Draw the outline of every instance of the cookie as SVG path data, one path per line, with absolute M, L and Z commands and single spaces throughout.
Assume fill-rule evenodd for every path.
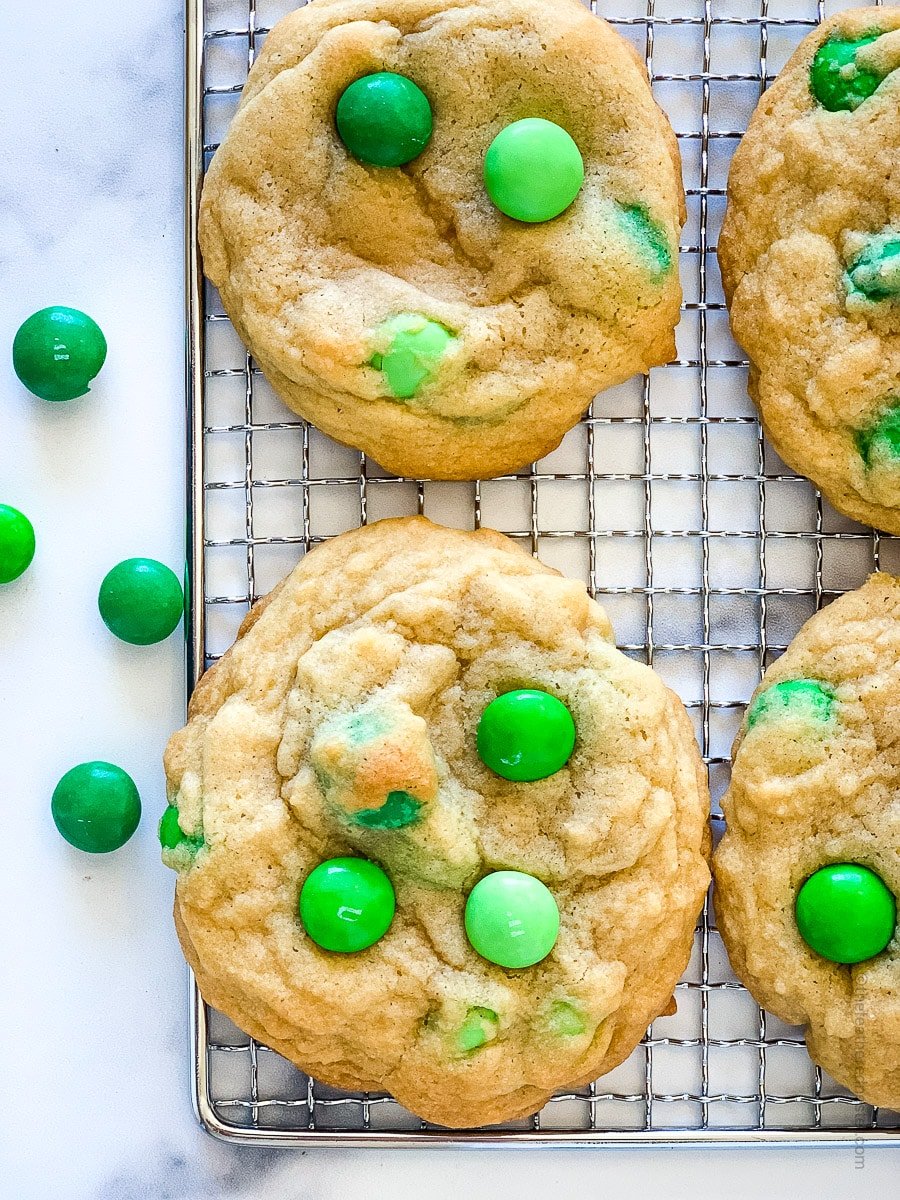
M 241 106 L 206 178 L 199 221 L 204 268 L 254 358 L 285 403 L 335 439 L 358 448 L 396 474 L 461 480 L 513 471 L 553 450 L 598 392 L 672 358 L 681 295 L 676 256 L 684 206 L 678 151 L 670 126 L 653 99 L 643 65 L 629 44 L 576 0 L 314 0 L 280 22 L 268 36 L 243 91 Z
M 691 949 L 693 928 L 707 887 L 708 792 L 691 724 L 681 704 L 652 671 L 616 650 L 607 617 L 580 584 L 563 578 L 493 531 L 458 532 L 408 517 L 345 533 L 310 552 L 275 591 L 251 610 L 232 649 L 203 677 L 192 699 L 188 725 L 171 739 L 166 758 L 170 803 L 161 830 L 165 861 L 178 871 L 174 917 L 183 948 L 206 999 L 255 1036 L 328 1085 L 387 1092 L 423 1118 L 446 1125 L 473 1126 L 515 1118 L 539 1109 L 557 1087 L 583 1085 L 627 1057 L 653 1018 L 667 1010 Z
M 900 939 L 896 931 L 896 899 L 900 894 L 900 750 L 897 733 L 900 716 L 900 580 L 876 574 L 860 589 L 835 601 L 805 625 L 786 652 L 766 673 L 751 702 L 735 746 L 732 782 L 722 804 L 728 828 L 714 858 L 716 917 L 734 970 L 760 1004 L 790 1024 L 804 1026 L 811 1056 L 837 1080 L 870 1103 L 900 1110 Z
M 829 20 L 805 39 L 760 103 L 732 163 L 728 184 L 728 205 L 719 242 L 719 259 L 734 335 L 751 360 L 749 387 L 772 445 L 793 469 L 808 476 L 838 510 L 857 520 L 900 534 L 900 69 L 900 9 L 873 7 L 849 10 Z

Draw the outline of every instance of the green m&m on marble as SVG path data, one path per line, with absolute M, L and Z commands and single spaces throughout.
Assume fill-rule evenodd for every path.
M 536 964 L 549 954 L 557 940 L 560 921 L 558 906 L 551 892 L 539 879 L 519 871 L 498 871 L 486 876 L 475 885 L 466 902 L 464 920 L 466 935 L 474 950 L 483 958 L 504 968 L 525 968 Z
M 299 909 L 302 925 L 309 937 L 323 949 L 343 953 L 354 953 L 372 946 L 387 932 L 395 913 L 395 896 L 393 887 L 386 873 L 375 864 L 365 859 L 353 857 L 340 857 L 320 863 L 307 877 L 300 892 Z
M 897 911 L 896 898 L 878 874 L 867 867 L 851 863 L 839 863 L 822 867 L 806 880 L 797 894 L 795 912 L 798 929 L 806 944 L 819 955 L 835 963 L 854 964 L 873 958 L 884 950 L 893 938 L 896 927 Z
M 507 216 L 526 223 L 541 223 L 554 219 L 570 207 L 579 194 L 585 175 L 583 158 L 575 141 L 562 127 L 542 118 L 527 118 L 510 124 L 495 137 L 486 154 L 484 164 L 484 182 L 492 203 Z
M 536 781 L 552 775 L 564 766 L 573 752 L 576 734 L 574 721 L 568 709 L 559 699 L 547 692 L 535 689 L 516 689 L 499 696 L 486 707 L 480 720 L 477 732 L 477 750 L 482 762 L 498 775 L 510 781 Z
M 149 645 L 163 640 L 175 630 L 183 615 L 184 599 L 181 584 L 172 570 L 156 560 L 144 558 L 132 558 L 119 563 L 104 578 L 99 592 L 98 603 L 101 616 L 108 629 L 121 640 L 136 645 Z
M 858 66 L 856 61 L 857 53 L 861 48 L 877 40 L 879 33 L 874 33 L 857 39 L 833 38 L 823 44 L 815 54 L 810 73 L 810 87 L 817 101 L 828 111 L 854 110 L 875 92 L 883 80 L 883 75 Z
M 92 853 L 108 853 L 123 846 L 137 829 L 141 814 L 141 803 L 137 788 L 130 776 L 118 766 L 104 761 L 89 761 L 72 768 L 59 781 L 52 796 L 51 812 L 55 825 L 64 839 L 80 850 Z
M 16 374 L 26 388 L 42 399 L 55 402 L 72 400 L 87 393 L 93 380 L 103 367 L 107 353 L 107 343 L 101 329 L 93 319 L 79 310 L 55 305 L 36 312 L 23 323 L 16 334 L 13 345 L 13 363 Z
M 425 93 L 409 78 L 393 72 L 378 72 L 363 77 L 348 86 L 339 98 L 335 116 L 338 133 L 350 154 L 362 162 L 379 167 L 396 168 L 413 160 L 426 148 L 432 136 L 433 122 L 431 106 Z
M 0 503 L 0 585 L 12 582 L 25 572 L 33 560 L 36 544 L 33 526 L 27 517 L 17 509 Z

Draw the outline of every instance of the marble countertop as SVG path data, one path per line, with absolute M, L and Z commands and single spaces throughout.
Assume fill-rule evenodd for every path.
M 92 395 L 69 405 L 51 406 L 30 398 L 16 383 L 4 351 L 0 368 L 0 500 L 26 510 L 38 530 L 39 552 L 32 571 L 0 592 L 0 788 L 6 813 L 5 861 L 0 876 L 0 1195 L 15 1200 L 250 1200 L 363 1195 L 498 1196 L 512 1185 L 521 1197 L 599 1194 L 689 1196 L 712 1188 L 730 1197 L 819 1195 L 827 1188 L 849 1198 L 891 1193 L 900 1152 L 868 1150 L 861 1170 L 852 1151 L 521 1151 L 499 1152 L 256 1151 L 220 1145 L 199 1130 L 191 1113 L 188 1085 L 187 976 L 169 919 L 172 877 L 159 863 L 155 824 L 164 802 L 160 764 L 163 744 L 183 713 L 183 648 L 178 638 L 145 650 L 118 644 L 105 633 L 95 609 L 96 586 L 110 565 L 133 553 L 158 557 L 177 567 L 182 553 L 183 340 L 181 239 L 182 35 L 181 0 L 5 0 L 2 42 L 4 153 L 0 162 L 0 339 L 6 346 L 28 313 L 53 302 L 81 306 L 102 323 L 112 350 Z M 58 777 L 75 762 L 98 757 L 118 762 L 134 775 L 143 796 L 146 819 L 128 847 L 109 857 L 90 858 L 63 844 L 49 820 L 49 796 Z

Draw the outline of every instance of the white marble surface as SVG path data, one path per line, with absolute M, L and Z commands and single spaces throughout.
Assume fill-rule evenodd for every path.
M 106 328 L 112 352 L 101 380 L 87 399 L 57 408 L 31 399 L 16 384 L 4 349 L 0 369 L 0 500 L 18 505 L 33 517 L 41 544 L 33 571 L 0 593 L 0 785 L 5 820 L 5 853 L 0 883 L 0 1196 L 17 1200 L 199 1200 L 389 1195 L 500 1195 L 513 1184 L 520 1195 L 659 1195 L 810 1196 L 829 1191 L 853 1197 L 893 1195 L 900 1151 L 868 1151 L 860 1171 L 851 1152 L 480 1152 L 387 1154 L 357 1151 L 259 1152 L 220 1146 L 196 1128 L 189 1105 L 185 972 L 168 916 L 172 879 L 158 862 L 154 823 L 163 803 L 159 753 L 183 711 L 182 649 L 178 638 L 144 651 L 117 644 L 101 628 L 93 599 L 106 567 L 128 554 L 150 554 L 178 566 L 182 541 L 181 0 L 3 0 L 0 11 L 4 139 L 0 170 L 0 342 L 8 347 L 17 324 L 34 309 L 56 301 L 84 307 Z M 72 764 L 92 756 L 117 760 L 135 776 L 144 798 L 146 818 L 129 847 L 107 858 L 89 858 L 65 846 L 51 826 L 47 802 L 55 780 Z

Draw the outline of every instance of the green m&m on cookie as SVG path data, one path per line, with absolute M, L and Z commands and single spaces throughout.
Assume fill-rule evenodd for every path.
M 354 157 L 367 164 L 388 168 L 401 166 L 415 159 L 427 146 L 432 136 L 433 122 L 431 106 L 425 93 L 409 78 L 393 72 L 378 72 L 360 78 L 346 88 L 338 102 L 335 116 L 338 132 L 345 146 Z
M 144 558 L 133 558 L 121 562 L 108 573 L 101 584 L 98 601 L 101 616 L 108 629 L 121 640 L 136 645 L 154 644 L 167 638 L 179 624 L 184 611 L 184 597 L 180 581 L 171 569 L 156 560 Z
M 107 853 L 118 849 L 128 841 L 138 826 L 141 814 L 141 803 L 137 788 L 130 776 L 118 766 L 104 761 L 90 761 L 78 765 L 67 772 L 55 787 L 51 803 L 51 812 L 55 825 L 63 838 L 78 849 L 90 853 Z
M 900 296 L 900 231 L 889 230 L 872 237 L 862 251 L 850 264 L 847 270 L 847 280 L 850 291 L 860 293 L 868 299 L 877 301 Z
M 817 101 L 828 111 L 854 110 L 875 92 L 883 80 L 883 75 L 857 65 L 857 53 L 861 48 L 874 42 L 881 35 L 874 33 L 864 37 L 852 40 L 835 38 L 824 43 L 816 53 L 811 69 L 810 78 L 811 89 Z
M 386 383 L 393 396 L 399 399 L 407 399 L 416 395 L 422 385 L 435 376 L 446 352 L 456 340 L 455 336 L 438 323 L 419 314 L 399 314 L 385 322 L 377 331 L 378 338 L 385 343 L 385 349 L 371 357 L 371 365 L 382 372 Z
M 549 954 L 557 940 L 560 921 L 558 906 L 550 890 L 537 878 L 518 871 L 498 871 L 484 877 L 470 892 L 465 908 L 464 920 L 466 935 L 474 950 L 486 960 L 506 968 L 525 968 L 536 964 Z
M 575 141 L 562 127 L 542 118 L 527 118 L 510 124 L 498 134 L 489 147 L 484 161 L 484 182 L 492 203 L 507 216 L 526 223 L 541 223 L 554 219 L 570 207 L 579 194 L 585 175 L 583 158 Z
M 761 721 L 767 721 L 785 716 L 799 716 L 812 721 L 826 722 L 832 718 L 835 702 L 833 692 L 828 686 L 815 680 L 798 679 L 782 681 L 761 692 L 749 707 L 747 715 L 747 726 L 751 728 Z
M 896 927 L 897 906 L 895 897 L 879 875 L 867 867 L 849 862 L 822 867 L 806 880 L 797 894 L 795 912 L 798 929 L 806 944 L 819 955 L 835 963 L 854 964 L 873 958 L 884 950 L 893 938 Z
M 93 319 L 79 310 L 55 305 L 36 312 L 23 323 L 16 334 L 13 345 L 13 363 L 16 374 L 25 387 L 40 398 L 55 402 L 72 400 L 87 393 L 93 380 L 103 367 L 107 353 L 107 343 L 101 329 Z
M 866 467 L 871 468 L 881 465 L 894 466 L 900 459 L 900 404 L 895 404 L 883 412 L 879 418 L 868 428 L 857 433 L 856 438 L 857 446 Z
M 18 510 L 8 505 L 0 504 L 0 585 L 12 582 L 25 572 L 33 560 L 36 544 L 33 526 L 27 517 Z
M 573 752 L 576 735 L 574 720 L 567 707 L 555 695 L 536 689 L 517 689 L 498 696 L 483 712 L 477 731 L 477 750 L 482 762 L 498 775 L 510 781 L 536 781 L 552 775 L 564 766 Z
M 499 1030 L 499 1019 L 497 1013 L 488 1007 L 474 1006 L 469 1009 L 457 1033 L 456 1042 L 457 1048 L 461 1053 L 468 1054 L 480 1049 L 495 1038 Z
M 387 932 L 395 913 L 395 896 L 393 887 L 386 873 L 375 864 L 365 859 L 353 857 L 342 857 L 329 860 L 318 865 L 305 880 L 300 893 L 299 908 L 302 925 L 308 936 L 323 949 L 343 953 L 354 953 L 372 946 Z

